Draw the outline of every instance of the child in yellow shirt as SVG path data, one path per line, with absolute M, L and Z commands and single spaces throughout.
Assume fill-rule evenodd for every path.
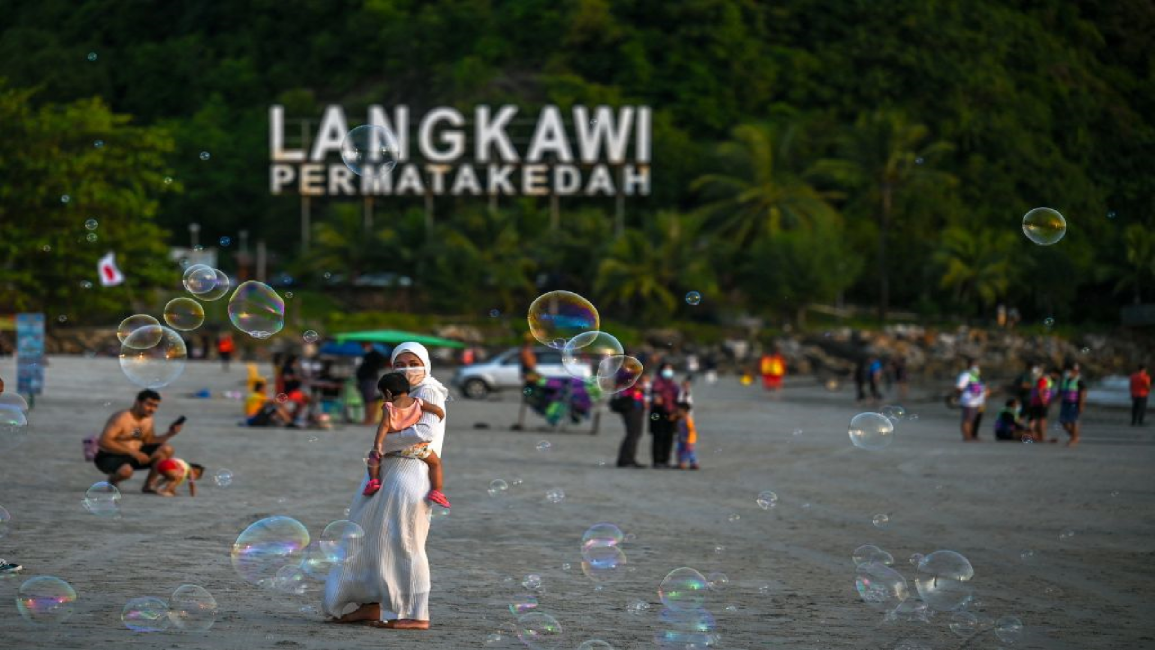
M 687 469 L 698 470 L 699 468 L 696 452 L 697 433 L 693 417 L 690 413 L 692 407 L 690 403 L 682 402 L 677 404 L 675 418 L 678 433 L 677 444 L 677 460 L 679 469 Z

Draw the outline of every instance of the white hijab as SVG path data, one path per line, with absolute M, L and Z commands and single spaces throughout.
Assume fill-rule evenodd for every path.
M 411 386 L 414 390 L 420 387 L 428 388 L 438 394 L 443 402 L 449 394 L 448 389 L 432 376 L 430 358 L 427 349 L 422 344 L 414 342 L 407 342 L 399 345 L 393 349 L 390 360 L 391 366 L 400 354 L 408 352 L 418 357 L 424 365 L 425 376 L 421 382 Z

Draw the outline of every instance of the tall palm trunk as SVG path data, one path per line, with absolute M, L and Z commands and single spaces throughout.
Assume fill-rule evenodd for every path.
M 884 324 L 887 318 L 889 295 L 889 283 L 887 265 L 886 248 L 891 210 L 892 210 L 892 187 L 890 183 L 883 183 L 881 196 L 882 201 L 879 225 L 878 254 L 878 267 L 880 287 L 879 306 L 878 312 L 880 324 Z

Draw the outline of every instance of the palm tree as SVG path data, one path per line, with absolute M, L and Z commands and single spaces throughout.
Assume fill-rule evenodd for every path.
M 941 287 L 952 291 L 955 301 L 961 304 L 971 303 L 976 297 L 986 306 L 992 306 L 1000 297 L 1004 296 L 1022 267 L 1023 261 L 1015 258 L 1015 251 L 1018 240 L 1014 232 L 985 229 L 971 229 L 954 226 L 943 231 L 941 247 L 933 254 L 933 260 L 942 270 Z
M 1115 275 L 1119 278 L 1115 288 L 1115 293 L 1121 293 L 1129 289 L 1133 292 L 1133 304 L 1140 304 L 1142 300 L 1141 287 L 1150 286 L 1151 280 L 1155 278 L 1155 233 L 1139 224 L 1131 224 L 1124 230 L 1125 263 L 1117 266 Z
M 672 314 L 685 293 L 693 289 L 705 295 L 717 295 L 716 280 L 698 235 L 702 226 L 694 217 L 664 211 L 648 221 L 642 229 L 630 228 L 612 244 L 598 267 L 594 290 L 595 296 L 607 304 L 616 303 L 632 309 L 642 304 L 643 314 L 652 320 L 667 318 Z
M 443 306 L 486 308 L 498 307 L 508 313 L 531 296 L 535 289 L 532 279 L 538 265 L 530 255 L 532 248 L 519 233 L 516 213 L 506 210 L 479 210 L 459 213 L 435 227 L 436 235 L 422 256 L 429 261 L 433 290 L 447 295 L 437 296 L 435 302 Z
M 691 189 L 699 190 L 709 202 L 698 211 L 706 220 L 706 225 L 723 235 L 735 238 L 743 250 L 764 235 L 774 235 L 787 229 L 812 226 L 815 222 L 835 213 L 829 201 L 839 197 L 836 193 L 817 190 L 806 180 L 807 174 L 797 169 L 801 163 L 794 149 L 799 128 L 792 125 L 783 127 L 748 123 L 734 128 L 732 134 L 733 140 L 719 145 L 718 150 L 722 172 L 703 175 L 692 182 Z
M 876 207 L 878 223 L 879 320 L 885 322 L 889 304 L 889 277 L 887 261 L 887 242 L 897 197 L 904 191 L 957 184 L 957 177 L 929 166 L 932 161 L 953 150 L 953 145 L 942 141 L 927 142 L 930 130 L 923 124 L 911 123 L 899 112 L 882 110 L 860 115 L 854 127 L 838 139 L 839 159 L 819 161 L 816 171 L 830 175 L 839 184 L 863 193 L 861 198 Z
M 385 251 L 396 234 L 386 228 L 375 232 L 365 232 L 360 206 L 353 204 L 337 204 L 332 207 L 330 219 L 313 225 L 313 244 L 303 260 L 309 269 L 343 273 L 350 283 L 365 272 L 374 270 L 385 257 Z

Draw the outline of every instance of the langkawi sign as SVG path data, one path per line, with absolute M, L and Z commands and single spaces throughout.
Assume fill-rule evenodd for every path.
M 646 195 L 650 194 L 651 112 L 649 106 L 597 107 L 574 106 L 568 112 L 553 104 L 543 107 L 523 148 L 515 148 L 510 129 L 527 121 L 515 121 L 519 108 L 508 104 L 496 110 L 484 105 L 475 107 L 470 121 L 457 108 L 438 107 L 420 116 L 411 115 L 408 106 L 396 106 L 389 115 L 381 106 L 370 106 L 365 123 L 382 127 L 394 136 L 398 154 L 396 165 L 387 171 L 358 176 L 340 160 L 341 143 L 351 127 L 342 106 L 327 106 L 307 150 L 286 148 L 284 106 L 270 106 L 270 193 L 295 192 L 311 196 L 374 195 L 542 195 L 577 196 Z

